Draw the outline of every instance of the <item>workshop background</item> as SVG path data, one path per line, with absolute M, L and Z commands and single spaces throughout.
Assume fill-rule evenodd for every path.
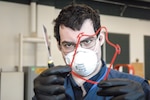
M 111 41 L 121 46 L 121 54 L 117 58 L 115 64 L 130 64 L 134 66 L 136 75 L 138 75 L 147 79 L 150 80 L 150 73 L 148 72 L 150 69 L 149 65 L 150 65 L 150 0 L 0 0 L 0 62 L 0 100 L 31 100 L 31 98 L 34 94 L 32 90 L 33 90 L 33 80 L 40 72 L 43 68 L 47 68 L 48 56 L 48 52 L 44 42 L 42 25 L 45 25 L 49 36 L 52 58 L 55 64 L 55 65 L 64 64 L 63 60 L 60 53 L 57 48 L 57 44 L 53 36 L 53 21 L 59 13 L 61 8 L 73 1 L 74 2 L 87 4 L 91 6 L 96 9 L 99 9 L 101 14 L 101 25 L 107 27 L 109 33 L 109 37 Z M 103 57 L 109 66 L 109 64 L 114 53 L 114 49 L 107 44 L 103 45 Z M 127 72 L 128 68 L 123 71 Z

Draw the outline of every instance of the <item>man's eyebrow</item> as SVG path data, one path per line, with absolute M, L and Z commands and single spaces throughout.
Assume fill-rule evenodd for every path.
M 62 44 L 67 43 L 76 44 L 74 42 L 68 41 L 63 41 Z
M 79 42 L 83 42 L 90 39 L 97 38 L 95 37 L 88 37 L 83 40 Z
M 79 41 L 82 42 L 83 42 L 90 39 L 95 38 L 97 37 L 89 37 L 85 38 L 86 39 Z M 77 44 L 71 41 L 63 41 L 62 44 L 66 43 Z

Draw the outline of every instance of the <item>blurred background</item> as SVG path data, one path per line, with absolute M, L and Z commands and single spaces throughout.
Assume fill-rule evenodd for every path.
M 86 4 L 94 8 L 99 10 L 101 15 L 101 25 L 107 27 L 109 34 L 109 39 L 114 43 L 120 45 L 121 49 L 121 54 L 117 58 L 113 66 L 115 67 L 116 64 L 121 64 L 120 66 L 122 67 L 121 71 L 128 72 L 133 69 L 131 69 L 127 66 L 124 67 L 122 64 L 128 64 L 134 66 L 134 73 L 131 73 L 150 80 L 150 72 L 149 74 L 150 66 L 149 68 L 150 62 L 150 0 L 0 0 L 0 63 L 0 100 L 31 100 L 32 96 L 34 95 L 33 90 L 33 79 L 42 71 L 47 68 L 48 56 L 47 48 L 46 48 L 43 36 L 43 30 L 42 26 L 45 25 L 48 33 L 52 57 L 54 61 L 55 65 L 65 64 L 57 47 L 57 43 L 53 36 L 53 21 L 63 7 L 73 2 Z M 114 49 L 107 44 L 103 45 L 103 59 L 109 64 L 115 51 Z

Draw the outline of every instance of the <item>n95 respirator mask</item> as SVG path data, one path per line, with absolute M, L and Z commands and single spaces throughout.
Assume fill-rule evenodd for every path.
M 66 63 L 69 65 L 72 63 L 72 66 L 71 66 L 73 71 L 79 75 L 85 77 L 91 74 L 96 70 L 98 63 L 98 59 L 96 54 L 97 53 L 89 49 L 85 49 L 80 47 L 77 49 L 75 56 L 74 53 L 75 52 L 72 52 L 68 53 L 65 57 Z M 73 59 L 73 55 L 74 56 L 74 60 Z M 74 61 L 72 62 L 72 61 L 72 60 Z

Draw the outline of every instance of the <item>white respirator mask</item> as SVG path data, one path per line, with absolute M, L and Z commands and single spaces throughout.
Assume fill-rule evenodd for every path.
M 98 65 L 98 60 L 96 52 L 93 51 L 89 49 L 85 49 L 80 47 L 78 47 L 75 56 L 72 66 L 71 66 L 73 71 L 79 75 L 85 77 L 93 73 L 96 69 Z M 73 59 L 74 51 L 69 53 L 65 56 L 66 63 L 69 65 L 70 65 Z

